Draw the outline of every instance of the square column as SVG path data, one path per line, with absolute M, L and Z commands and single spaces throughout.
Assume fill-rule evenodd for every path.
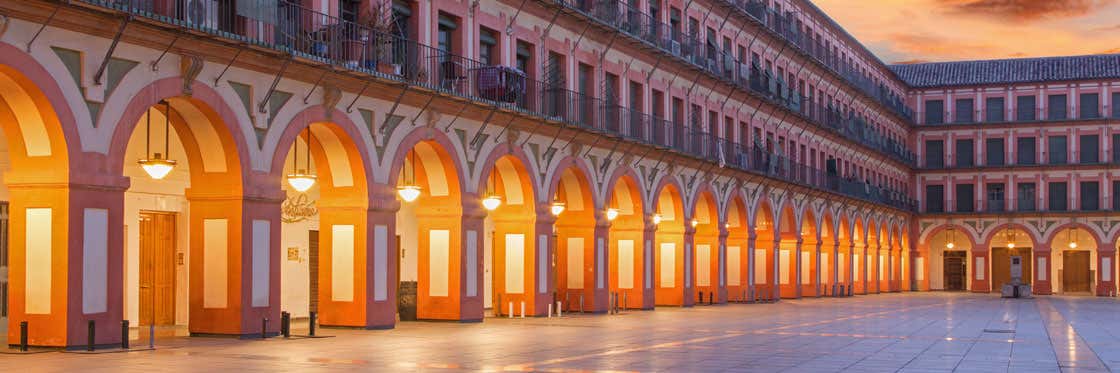
M 990 262 L 990 255 L 988 251 L 972 251 L 972 259 L 969 265 L 972 269 L 971 284 L 971 291 L 978 293 L 986 293 L 991 291 L 991 275 L 989 270 Z
M 1044 251 L 1034 251 L 1034 257 L 1035 263 L 1032 264 L 1034 278 L 1030 281 L 1033 283 L 1032 292 L 1037 295 L 1048 295 L 1053 294 L 1052 281 L 1052 276 L 1054 275 L 1051 271 L 1052 265 L 1051 251 L 1046 250 Z
M 1116 250 L 1106 251 L 1102 250 L 1098 252 L 1097 274 L 1098 272 L 1096 295 L 1112 297 L 1116 296 Z

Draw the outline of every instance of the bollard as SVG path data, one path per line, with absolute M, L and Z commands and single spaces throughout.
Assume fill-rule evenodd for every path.
M 311 336 L 315 336 L 316 322 L 316 312 L 310 312 L 309 315 L 309 335 Z
M 562 307 L 562 303 L 559 301 L 556 302 L 557 317 L 562 317 L 562 313 L 563 311 Z
M 571 307 L 570 294 L 571 293 L 565 292 L 565 298 L 563 302 L 563 303 L 569 305 L 567 306 Z M 570 312 L 570 309 L 569 310 Z
M 521 318 L 524 318 L 526 313 L 525 303 L 526 302 L 522 301 L 520 303 L 520 310 Z
M 155 329 L 154 325 L 149 325 L 149 348 L 150 348 L 154 349 L 154 345 Z
M 549 303 L 547 313 L 547 318 L 552 318 L 553 306 L 553 304 Z
M 501 312 L 500 314 L 501 309 L 500 305 L 502 302 L 501 294 L 496 294 L 496 300 L 494 304 L 498 306 L 493 306 L 495 314 L 494 316 L 497 317 L 501 317 Z M 513 314 L 512 313 L 512 307 L 511 305 L 509 312 L 510 310 L 509 315 Z
M 129 343 L 129 320 L 122 320 L 121 325 L 121 348 L 126 350 L 130 348 Z
M 513 308 L 513 302 L 509 302 L 508 305 L 508 312 L 507 314 L 508 318 L 512 318 L 514 317 Z
M 710 292 L 709 295 L 709 305 L 713 305 L 714 303 L 714 292 Z
M 266 339 L 267 337 L 267 331 L 269 320 L 267 317 L 266 318 L 262 318 L 262 322 L 261 339 Z
M 579 312 L 582 313 L 584 312 L 584 298 L 582 293 L 580 293 L 579 298 Z
M 28 351 L 28 322 L 23 320 L 20 324 L 20 350 L 25 352 Z
M 622 309 L 624 310 L 628 309 L 627 298 L 627 293 L 622 293 Z
M 95 320 L 89 320 L 87 326 L 87 333 L 88 337 L 87 344 L 87 351 L 94 351 L 95 347 Z
M 284 338 L 290 338 L 291 317 L 290 313 L 284 310 L 281 314 L 281 332 Z
M 702 304 L 703 302 L 704 296 L 703 298 L 704 293 L 701 291 L 699 291 L 698 294 L 699 298 L 698 299 L 698 303 Z

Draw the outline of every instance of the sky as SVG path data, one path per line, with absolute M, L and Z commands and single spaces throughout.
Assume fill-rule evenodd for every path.
M 1120 0 L 811 0 L 886 63 L 910 63 L 1091 54 L 1120 54 Z

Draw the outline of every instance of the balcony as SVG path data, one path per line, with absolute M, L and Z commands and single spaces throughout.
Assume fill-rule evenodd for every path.
M 196 18 L 187 13 L 184 0 L 178 0 L 173 7 L 153 7 L 164 2 L 155 0 L 79 0 L 83 3 L 129 13 L 135 16 L 291 54 L 296 57 L 328 64 L 353 72 L 407 84 L 442 94 L 453 95 L 479 103 L 549 120 L 611 137 L 620 138 L 716 163 L 723 167 L 764 175 L 790 183 L 829 191 L 909 211 L 916 211 L 916 202 L 903 193 L 840 177 L 758 148 L 735 143 L 698 130 L 700 127 L 675 123 L 547 82 L 535 80 L 515 68 L 489 65 L 430 46 L 311 10 L 287 1 L 279 2 L 280 17 L 264 21 L 237 15 L 226 21 Z M 785 104 L 800 108 L 800 102 L 782 86 L 775 85 L 773 89 Z M 745 88 L 751 81 L 740 73 L 734 76 Z M 277 32 L 235 32 L 237 31 L 269 29 Z M 208 4 L 226 3 L 234 0 L 218 0 Z
M 783 77 L 775 77 L 771 71 L 764 71 L 756 64 L 741 61 L 717 46 L 714 41 L 704 41 L 692 35 L 685 35 L 649 15 L 618 0 L 555 0 L 562 6 L 654 47 L 745 91 L 756 93 L 768 102 L 785 108 L 797 114 L 809 123 L 834 130 L 849 124 L 827 123 L 823 121 L 824 117 L 809 116 L 803 108 L 809 100 L 797 91 L 792 82 L 785 83 Z M 861 76 L 850 68 L 839 68 L 835 57 L 828 57 L 831 63 L 825 63 L 825 56 L 808 55 L 814 57 L 863 93 L 905 118 L 908 124 L 913 123 L 912 112 L 904 104 L 901 97 L 894 96 L 883 86 L 876 88 L 873 82 Z M 878 138 L 850 133 L 841 133 L 845 138 L 866 146 L 913 168 L 916 157 L 901 144 L 887 142 Z M 795 41 L 803 41 L 794 28 L 788 26 L 786 21 L 763 21 L 761 25 L 798 47 L 808 47 Z M 736 9 L 746 9 L 744 4 L 732 2 Z

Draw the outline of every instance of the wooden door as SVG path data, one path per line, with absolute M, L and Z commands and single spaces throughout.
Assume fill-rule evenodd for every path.
M 309 234 L 309 312 L 318 312 L 319 288 L 319 231 L 310 229 Z
M 175 296 L 175 281 L 176 265 L 175 261 L 176 217 L 175 213 L 153 212 L 141 212 L 139 226 L 140 243 L 139 248 L 140 257 L 139 296 L 140 325 L 174 325 Z
M 1016 248 L 1010 249 L 1006 247 L 993 247 L 991 260 L 992 270 L 992 292 L 1001 292 L 1003 285 L 1011 282 L 1011 256 L 1021 256 L 1022 283 L 1029 283 L 1031 278 L 1031 248 Z
M 966 270 L 966 253 L 963 251 L 945 252 L 943 265 L 944 279 L 944 290 L 949 291 L 962 291 L 966 290 L 965 284 Z
M 9 213 L 9 206 L 8 202 L 4 201 L 0 203 L 0 335 L 7 336 L 8 314 L 9 310 L 8 305 L 9 292 L 8 283 L 8 235 Z
M 1063 254 L 1063 292 L 1089 292 L 1091 280 L 1090 277 L 1090 256 L 1088 251 L 1065 251 Z

